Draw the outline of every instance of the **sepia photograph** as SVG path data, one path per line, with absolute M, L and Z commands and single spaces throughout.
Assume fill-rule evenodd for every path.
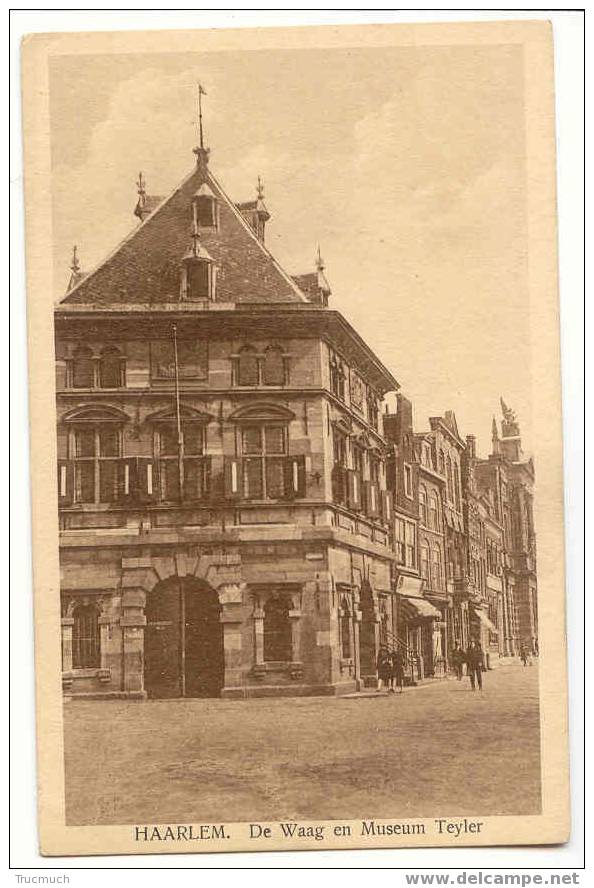
M 551 32 L 546 22 L 473 25 L 314 29 L 181 34 L 35 35 L 24 45 L 25 145 L 41 159 L 29 181 L 27 208 L 32 369 L 39 482 L 34 508 L 39 743 L 51 733 L 53 773 L 41 773 L 43 853 L 134 853 L 296 847 L 563 841 L 567 835 L 562 478 L 554 204 L 554 149 Z M 543 751 L 547 693 L 557 700 L 549 757 Z M 534 157 L 545 182 L 535 198 Z M 535 202 L 543 225 L 535 249 Z M 533 93 L 537 57 L 543 94 Z

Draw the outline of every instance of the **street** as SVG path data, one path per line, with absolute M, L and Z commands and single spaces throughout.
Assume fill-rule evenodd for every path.
M 258 699 L 243 701 L 197 700 L 135 702 L 119 701 L 72 701 L 64 704 L 67 825 L 301 819 L 391 818 L 538 814 L 540 810 L 540 767 L 538 695 L 538 661 L 531 667 L 504 665 L 484 675 L 484 691 L 471 692 L 468 678 L 440 680 L 394 695 L 355 699 L 327 698 Z

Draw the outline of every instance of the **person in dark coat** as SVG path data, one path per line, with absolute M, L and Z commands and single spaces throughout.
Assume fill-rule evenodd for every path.
M 471 641 L 466 653 L 467 673 L 470 676 L 471 688 L 474 692 L 477 684 L 480 691 L 482 688 L 483 651 L 479 643 L 475 641 Z
M 378 680 L 377 691 L 381 691 L 383 684 L 389 689 L 392 676 L 392 673 L 390 655 L 388 649 L 384 646 L 380 646 L 377 661 L 377 668 Z
M 405 661 L 404 656 L 401 650 L 397 648 L 391 652 L 392 681 L 391 686 L 392 692 L 395 692 L 395 687 L 399 687 L 399 693 L 403 692 L 405 669 Z
M 458 682 L 462 679 L 463 675 L 464 653 L 461 648 L 459 644 L 456 644 L 452 652 L 451 659 Z
M 523 644 L 520 647 L 519 655 L 524 667 L 528 665 L 532 665 L 531 663 L 529 654 Z

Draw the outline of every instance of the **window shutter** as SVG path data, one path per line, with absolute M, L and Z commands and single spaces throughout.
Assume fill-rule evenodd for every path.
M 74 466 L 72 461 L 60 459 L 58 462 L 58 500 L 59 506 L 72 505 L 74 498 Z
M 381 512 L 383 520 L 387 523 L 391 522 L 393 514 L 392 510 L 393 496 L 391 491 L 381 491 Z
M 137 499 L 141 502 L 146 503 L 154 502 L 158 500 L 158 463 L 151 458 L 147 457 L 135 457 L 134 478 L 134 488 Z
M 361 510 L 361 480 L 358 472 L 349 468 L 347 471 L 347 483 L 348 507 L 354 510 Z
M 372 481 L 368 486 L 367 513 L 372 517 L 379 517 L 381 507 L 379 485 Z
M 117 500 L 120 502 L 125 502 L 133 500 L 136 496 L 137 486 L 136 473 L 137 475 L 137 459 L 133 457 L 123 459 L 119 460 L 117 468 Z
M 306 497 L 305 455 L 296 455 L 287 457 L 285 463 L 285 495 L 289 499 Z
M 236 457 L 225 457 L 224 477 L 225 481 L 224 486 L 225 498 L 232 499 L 236 500 L 242 497 L 242 470 L 241 460 Z

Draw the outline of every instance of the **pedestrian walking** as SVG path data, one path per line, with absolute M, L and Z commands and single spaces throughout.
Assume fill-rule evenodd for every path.
M 523 644 L 520 647 L 519 655 L 524 667 L 528 665 L 532 665 L 530 658 L 529 653 L 526 649 Z
M 377 691 L 379 692 L 384 684 L 388 690 L 389 688 L 392 675 L 390 654 L 387 648 L 382 645 L 379 650 L 377 661 L 377 670 L 378 678 Z
M 451 659 L 454 670 L 458 681 L 461 681 L 463 676 L 464 653 L 459 644 L 456 644 L 452 652 Z
M 391 665 L 392 675 L 391 688 L 392 692 L 395 692 L 395 687 L 399 687 L 399 693 L 403 693 L 405 669 L 405 661 L 404 656 L 401 650 L 397 648 L 392 651 L 391 656 Z
M 466 652 L 467 673 L 470 677 L 471 689 L 475 691 L 477 684 L 480 691 L 482 689 L 483 652 L 480 643 L 472 640 Z

